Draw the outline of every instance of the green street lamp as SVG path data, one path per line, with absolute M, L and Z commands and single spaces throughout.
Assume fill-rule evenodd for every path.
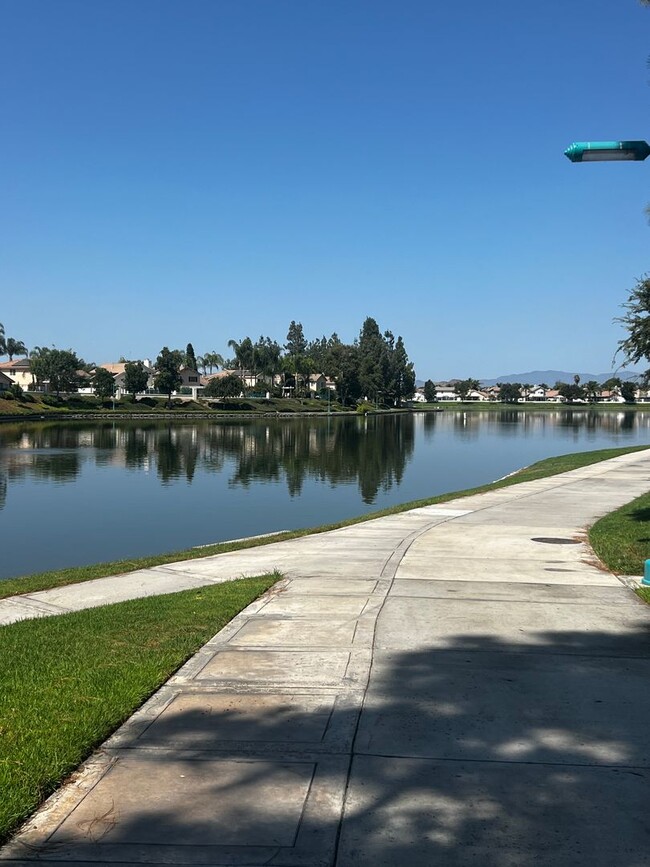
M 583 142 L 574 143 L 568 148 L 564 152 L 568 159 L 573 162 L 610 161 L 644 161 L 650 154 L 650 145 L 645 141 L 639 140 L 637 141 L 617 141 Z

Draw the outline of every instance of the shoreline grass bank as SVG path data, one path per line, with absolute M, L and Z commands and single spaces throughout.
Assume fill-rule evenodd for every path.
M 329 415 L 350 417 L 357 414 L 358 408 L 315 398 L 241 398 L 207 402 L 173 397 L 171 408 L 164 397 L 144 397 L 134 402 L 129 398 L 102 401 L 88 395 L 57 399 L 51 395 L 30 394 L 22 398 L 10 398 L 0 395 L 0 424 L 16 421 L 110 420 L 129 419 L 221 419 L 245 417 L 265 417 L 320 416 Z M 372 410 L 372 414 L 448 412 L 480 413 L 509 412 L 555 413 L 578 412 L 627 412 L 650 411 L 650 403 L 583 403 L 577 404 L 539 402 L 509 403 L 478 401 L 446 402 L 415 404 L 399 408 L 380 406 Z

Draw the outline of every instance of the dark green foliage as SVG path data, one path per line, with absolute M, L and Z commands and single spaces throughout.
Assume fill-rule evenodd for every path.
M 402 400 L 412 397 L 415 387 L 415 375 L 413 364 L 409 362 L 401 335 L 395 340 L 390 330 L 381 335 L 376 321 L 369 316 L 364 322 L 360 334 L 358 344 L 359 372 L 358 377 L 362 395 L 379 404 L 401 406 Z
M 255 371 L 260 373 L 268 384 L 272 385 L 276 375 L 282 370 L 281 348 L 279 344 L 268 337 L 261 336 L 253 348 L 254 366 Z
M 155 386 L 159 391 L 168 395 L 168 399 L 171 404 L 171 394 L 182 386 L 182 379 L 180 373 L 180 369 L 184 359 L 183 353 L 178 350 L 171 350 L 167 347 L 163 347 L 156 361 L 156 375 L 154 380 Z
M 216 398 L 235 398 L 242 394 L 244 387 L 241 378 L 232 373 L 228 375 L 211 379 L 205 387 L 203 392 L 204 396 Z
M 337 393 L 340 400 L 344 405 L 354 404 L 362 395 L 362 391 L 359 373 L 359 346 L 343 344 L 340 341 L 330 347 L 328 353 L 328 363 L 327 374 L 335 379 L 337 387 Z
M 28 353 L 26 346 L 22 341 L 11 338 L 7 338 L 4 342 L 4 350 L 1 354 L 7 354 L 10 360 L 13 360 L 14 355 L 27 355 Z
M 627 381 L 622 384 L 620 390 L 621 395 L 626 403 L 634 403 L 636 399 L 636 389 L 635 385 L 631 382 Z
M 30 368 L 37 382 L 49 384 L 49 389 L 59 396 L 61 392 L 74 392 L 78 389 L 79 379 L 78 372 L 83 363 L 72 350 L 63 350 L 42 348 L 37 356 L 33 356 L 30 360 Z
M 142 361 L 130 361 L 126 363 L 124 373 L 124 389 L 131 394 L 134 400 L 137 393 L 144 392 L 147 387 L 149 378 L 149 372 L 145 367 Z
M 467 379 L 458 381 L 454 386 L 456 394 L 460 397 L 462 401 L 466 400 L 470 391 L 477 390 L 480 386 L 478 379 L 469 378 Z
M 577 400 L 585 400 L 585 390 L 578 384 L 574 382 L 573 384 L 567 383 L 558 383 L 558 390 L 560 395 L 570 402 Z
M 594 380 L 590 380 L 584 384 L 584 390 L 586 398 L 591 402 L 595 402 L 600 393 L 602 389 L 598 382 Z
M 508 403 L 517 403 L 521 395 L 521 383 L 497 383 L 500 390 L 499 394 L 501 402 Z
M 198 366 L 196 356 L 192 344 L 188 343 L 186 348 L 185 357 L 185 366 L 192 370 L 198 370 Z
M 619 341 L 616 354 L 622 353 L 624 357 L 624 364 L 637 363 L 643 360 L 650 361 L 650 276 L 646 275 L 644 278 L 640 279 L 632 290 L 626 303 L 622 305 L 626 312 L 624 316 L 615 319 L 615 321 L 623 324 L 628 332 L 628 337 L 623 340 Z
M 292 320 L 289 327 L 286 339 L 285 348 L 290 356 L 300 356 L 306 354 L 307 342 L 304 335 L 302 324 Z
M 114 377 L 107 369 L 101 367 L 96 369 L 93 378 L 93 389 L 96 396 L 102 400 L 113 397 L 116 389 Z
M 432 380 L 430 379 L 425 382 L 424 387 L 424 396 L 426 401 L 430 403 L 436 401 L 436 387 Z
M 254 371 L 255 365 L 254 350 L 254 346 L 250 337 L 246 337 L 239 343 L 233 339 L 228 342 L 228 346 L 234 351 L 235 355 L 233 362 L 235 367 L 242 372 L 245 370 Z

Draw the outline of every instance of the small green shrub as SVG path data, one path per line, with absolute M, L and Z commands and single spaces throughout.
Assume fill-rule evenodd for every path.
M 14 395 L 10 389 L 9 389 L 4 392 L 2 392 L 0 396 L 2 396 L 5 400 L 10 401 L 16 400 Z
M 363 415 L 367 414 L 369 412 L 374 410 L 374 406 L 367 402 L 363 402 L 358 404 L 356 410 L 357 413 Z

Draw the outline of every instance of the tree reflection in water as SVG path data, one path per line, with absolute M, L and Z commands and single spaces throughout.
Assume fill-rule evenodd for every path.
M 378 508 L 486 483 L 548 455 L 650 441 L 650 412 L 578 409 L 530 412 L 509 408 L 501 412 L 449 411 L 444 413 L 300 418 L 170 422 L 157 420 L 15 423 L 0 426 L 0 501 L 2 534 L 16 542 L 0 559 L 0 579 L 27 572 L 132 556 L 278 530 L 334 522 Z M 40 545 L 29 544 L 37 533 Z
M 191 483 L 199 466 L 207 472 L 222 472 L 226 464 L 233 469 L 228 485 L 248 487 L 257 482 L 284 482 L 292 498 L 301 494 L 305 479 L 316 479 L 332 486 L 356 481 L 364 503 L 373 504 L 379 491 L 386 491 L 400 482 L 414 448 L 414 421 L 412 415 L 335 419 L 300 419 L 211 423 L 62 423 L 6 426 L 0 430 L 0 444 L 9 447 L 5 473 L 9 479 L 24 476 L 70 482 L 77 477 L 85 459 L 93 460 L 97 466 L 117 465 L 137 472 L 155 465 L 160 482 L 165 485 L 183 477 Z
M 509 407 L 503 411 L 412 414 L 338 418 L 307 418 L 230 421 L 167 422 L 151 421 L 13 423 L 0 427 L 0 509 L 4 506 L 11 481 L 26 477 L 63 483 L 75 480 L 87 460 L 99 467 L 115 466 L 136 473 L 155 468 L 162 486 L 183 478 L 191 485 L 196 473 L 228 473 L 228 487 L 249 489 L 257 482 L 283 484 L 292 498 L 300 496 L 308 479 L 334 486 L 357 484 L 363 503 L 372 505 L 381 494 L 400 484 L 415 447 L 417 422 L 421 426 L 426 440 L 451 427 L 457 440 L 474 441 L 487 429 L 501 436 L 511 436 L 514 427 L 526 436 L 542 434 L 554 427 L 569 430 L 575 436 L 629 432 L 648 423 L 645 413 L 565 409 L 545 412 L 527 412 Z

